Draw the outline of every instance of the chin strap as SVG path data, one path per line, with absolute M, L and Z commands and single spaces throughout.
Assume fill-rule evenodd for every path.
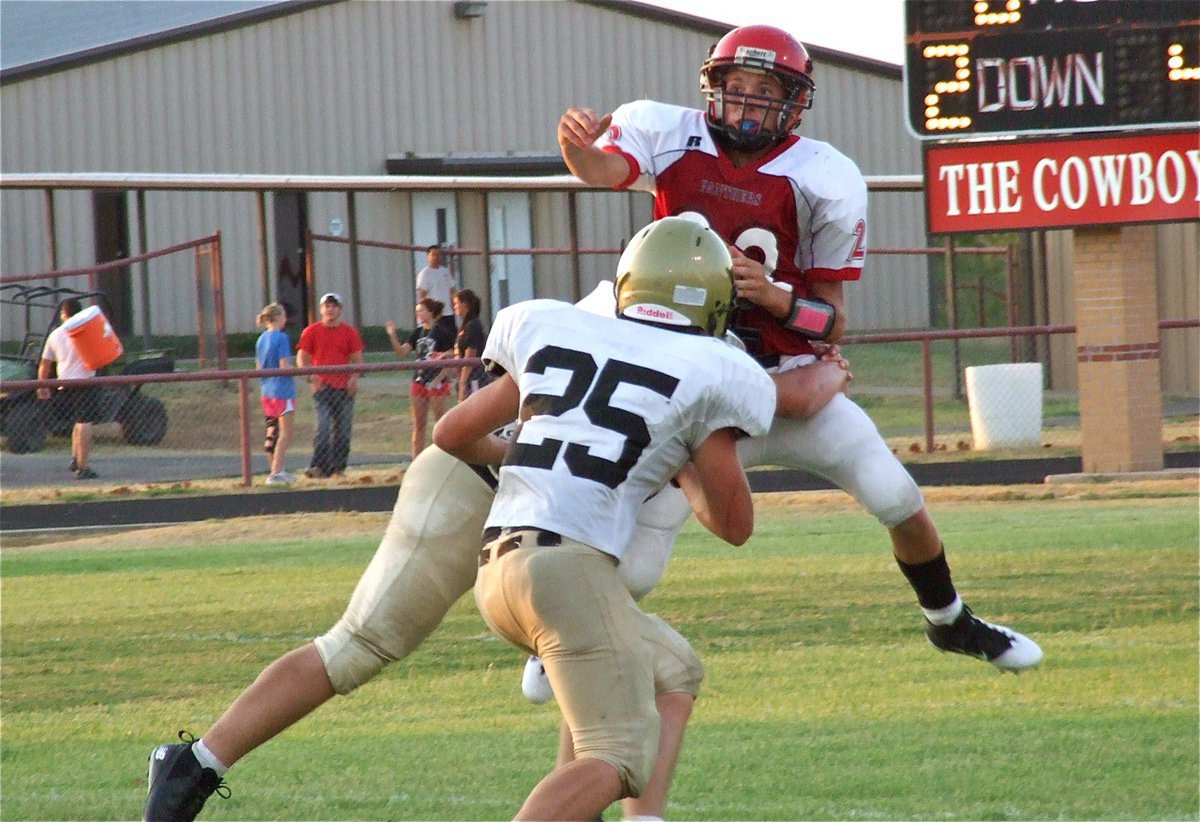
M 790 313 L 783 321 L 784 327 L 813 340 L 826 340 L 832 331 L 836 320 L 836 309 L 829 302 L 816 298 L 805 299 L 793 294 Z

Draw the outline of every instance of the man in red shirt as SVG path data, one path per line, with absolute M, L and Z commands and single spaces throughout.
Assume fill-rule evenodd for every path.
M 317 426 L 314 438 L 312 460 L 304 475 L 314 478 L 343 475 L 347 466 L 350 449 L 355 396 L 357 392 L 358 373 L 334 373 L 308 376 L 317 415 Z M 327 293 L 320 300 L 321 319 L 303 329 L 297 349 L 297 363 L 298 367 L 356 364 L 363 363 L 363 346 L 360 335 L 352 325 L 341 322 L 342 300 L 337 293 Z

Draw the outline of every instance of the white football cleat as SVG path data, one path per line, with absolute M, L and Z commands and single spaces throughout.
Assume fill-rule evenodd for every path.
M 1016 673 L 1036 666 L 1043 660 L 1043 652 L 1036 642 L 1006 626 L 989 623 L 977 617 L 965 605 L 959 616 L 951 625 L 934 625 L 926 620 L 925 631 L 930 644 L 942 651 L 967 655 L 989 662 L 1001 671 Z
M 543 704 L 554 697 L 554 693 L 545 671 L 544 665 L 538 656 L 530 656 L 526 663 L 522 678 L 522 691 L 527 700 L 535 704 Z

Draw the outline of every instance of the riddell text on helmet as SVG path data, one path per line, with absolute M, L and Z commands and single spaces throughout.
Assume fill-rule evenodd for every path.
M 632 307 L 633 312 L 636 316 L 654 320 L 664 321 L 670 323 L 678 323 L 682 319 L 678 313 L 666 308 L 642 304 L 639 304 Z

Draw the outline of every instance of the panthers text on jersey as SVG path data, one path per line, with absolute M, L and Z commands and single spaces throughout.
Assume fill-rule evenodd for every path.
M 556 300 L 531 300 L 503 308 L 497 315 L 483 352 L 484 361 L 507 371 L 520 386 L 521 421 L 500 471 L 500 482 L 487 526 L 530 526 L 553 531 L 620 558 L 629 542 L 640 505 L 669 481 L 699 445 L 715 430 L 732 426 L 756 437 L 770 428 L 776 402 L 774 382 L 743 353 L 714 338 L 668 330 L 618 318 L 597 316 Z
M 852 161 L 827 143 L 792 135 L 752 164 L 737 169 L 712 139 L 703 111 L 644 100 L 620 106 L 613 114 L 611 127 L 596 145 L 624 156 L 631 170 L 623 186 L 655 195 L 654 217 L 698 214 L 725 240 L 764 264 L 772 279 L 802 296 L 808 296 L 807 282 L 818 280 L 858 280 L 865 259 L 867 190 L 864 177 Z M 784 328 L 776 318 L 755 305 L 739 311 L 737 331 L 757 353 L 791 355 L 813 352 L 808 340 Z

